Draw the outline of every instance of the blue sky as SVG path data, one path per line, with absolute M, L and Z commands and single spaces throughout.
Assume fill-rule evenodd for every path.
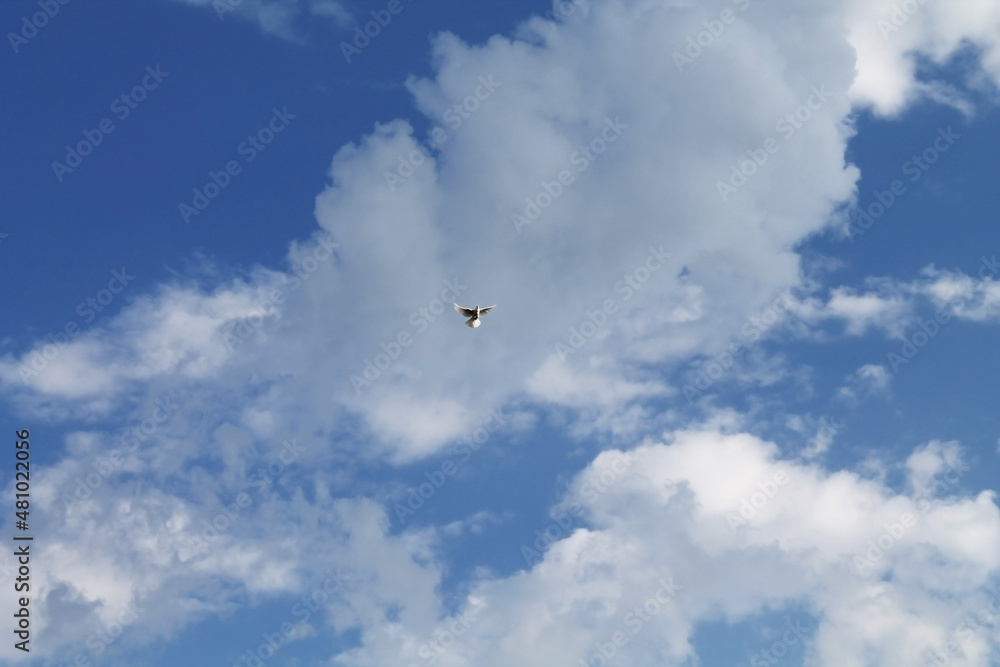
M 925 2 L 592 0 L 477 4 L 428 0 L 153 0 L 144 3 L 4 1 L 4 214 L 1 218 L 0 422 L 8 435 L 30 430 L 30 653 L 15 648 L 9 628 L 0 662 L 29 665 L 424 666 L 563 665 L 995 665 L 1000 653 L 1000 511 L 997 506 L 1000 237 L 995 233 L 1000 6 Z M 1 606 L 8 620 L 19 608 L 13 546 L 0 558 Z M 2 461 L 6 535 L 15 535 L 14 445 Z M 498 306 L 473 331 L 452 310 L 451 303 Z

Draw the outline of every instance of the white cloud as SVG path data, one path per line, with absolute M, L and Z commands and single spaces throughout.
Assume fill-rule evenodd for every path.
M 913 452 L 905 462 L 909 484 L 914 494 L 918 496 L 935 495 L 944 495 L 940 490 L 950 487 L 953 493 L 961 475 L 970 469 L 963 460 L 960 444 L 956 441 L 943 442 L 934 440 Z
M 942 651 L 951 630 L 966 614 L 983 606 L 990 573 L 1000 568 L 1000 513 L 991 494 L 945 501 L 919 488 L 919 498 L 896 494 L 878 482 L 780 458 L 775 446 L 748 435 L 703 431 L 673 432 L 667 444 L 648 443 L 627 454 L 605 451 L 575 481 L 548 527 L 570 524 L 576 504 L 583 507 L 586 523 L 554 531 L 559 539 L 544 549 L 544 562 L 509 577 L 484 580 L 473 587 L 467 604 L 479 606 L 466 630 L 450 616 L 418 634 L 404 632 L 389 641 L 365 641 L 365 649 L 340 656 L 341 664 L 357 666 L 412 660 L 420 643 L 456 627 L 462 631 L 442 660 L 452 665 L 570 664 L 583 660 L 620 630 L 629 638 L 617 659 L 633 664 L 681 664 L 692 655 L 691 634 L 697 623 L 722 616 L 732 623 L 786 607 L 803 606 L 811 610 L 815 632 L 814 657 L 817 665 L 856 664 L 866 654 L 886 666 L 917 664 L 926 650 Z M 654 597 L 663 580 L 678 589 L 644 621 L 630 611 Z M 982 638 L 962 641 L 969 655 L 982 654 Z M 867 565 L 870 540 L 880 540 L 885 548 Z M 939 448 L 932 443 L 914 453 L 910 461 L 920 460 Z M 371 639 L 391 636 L 386 628 L 369 631 Z M 626 472 L 614 462 L 624 455 L 631 461 Z M 941 597 L 941 588 L 954 592 L 955 597 Z
M 618 378 L 611 378 L 600 368 L 604 360 L 598 355 L 590 357 L 588 367 L 583 368 L 565 363 L 554 353 L 545 362 L 527 381 L 528 390 L 543 400 L 578 408 L 601 407 L 617 412 L 627 403 L 637 398 L 674 393 L 658 382 L 632 382 Z
M 883 396 L 888 394 L 891 377 L 889 371 L 885 366 L 877 364 L 866 364 L 845 379 L 845 383 L 837 392 L 837 399 L 853 404 L 870 397 Z
M 845 290 L 839 289 L 834 291 L 827 306 L 832 316 L 842 318 L 847 321 L 847 334 L 858 335 L 863 334 L 869 327 L 892 328 L 899 321 L 906 312 L 908 304 L 903 299 L 887 299 L 874 295 L 857 296 L 849 293 Z
M 368 500 L 335 499 L 326 475 L 311 473 L 316 493 L 310 501 L 297 488 L 302 475 L 292 464 L 263 492 L 238 479 L 192 503 L 158 490 L 137 495 L 133 482 L 111 475 L 92 497 L 65 509 L 50 500 L 36 519 L 53 527 L 38 559 L 48 564 L 39 578 L 39 632 L 59 632 L 62 646 L 71 651 L 131 603 L 142 611 L 123 640 L 132 645 L 169 635 L 185 624 L 226 611 L 239 597 L 299 599 L 335 570 L 343 586 L 322 601 L 324 613 L 300 627 L 289 602 L 288 618 L 300 636 L 317 632 L 323 617 L 335 631 L 359 630 L 361 645 L 338 656 L 338 664 L 359 666 L 415 661 L 421 648 L 463 630 L 440 660 L 453 665 L 543 665 L 583 660 L 617 632 L 625 632 L 629 642 L 619 649 L 629 664 L 680 664 L 692 655 L 692 635 L 699 623 L 722 616 L 734 623 L 792 606 L 811 609 L 817 665 L 849 663 L 861 655 L 874 655 L 886 666 L 910 664 L 926 650 L 940 650 L 961 618 L 985 605 L 984 590 L 1000 567 L 1000 511 L 991 492 L 964 498 L 954 475 L 964 471 L 957 443 L 932 442 L 914 451 L 906 462 L 909 495 L 897 493 L 881 482 L 780 457 L 777 446 L 748 434 L 709 427 L 668 433 L 663 443 L 649 441 L 628 452 L 604 451 L 576 478 L 546 523 L 525 546 L 537 550 L 542 562 L 508 576 L 479 573 L 459 609 L 447 611 L 439 589 L 442 573 L 434 529 L 390 535 L 386 509 Z M 58 498 L 91 468 L 83 457 L 43 473 L 36 484 L 40 498 Z M 879 627 L 857 621 L 857 609 L 878 610 Z M 228 502 L 232 514 L 239 490 L 251 497 L 227 522 L 221 520 Z M 62 621 L 83 605 L 89 611 L 68 630 Z M 984 651 L 981 640 L 962 640 L 969 655 Z M 475 531 L 490 517 L 479 512 L 466 523 Z M 440 534 L 453 540 L 464 529 L 450 524 Z M 190 482 L 206 489 L 208 476 L 188 473 Z M 643 618 L 630 612 L 656 598 Z M 916 627 L 923 630 L 902 644 L 898 638 Z M 288 525 L 298 526 L 296 540 L 287 538 Z
M 1000 21 L 1000 7 L 988 0 L 977 0 L 960 4 L 936 2 L 932 0 L 854 0 L 846 3 L 849 40 L 856 50 L 858 74 L 849 92 L 854 101 L 871 106 L 880 114 L 895 115 L 920 97 L 929 97 L 938 101 L 955 100 L 956 107 L 968 109 L 967 103 L 950 92 L 938 81 L 920 81 L 916 76 L 918 59 L 924 57 L 940 65 L 964 50 L 974 49 L 980 53 L 976 62 L 983 76 L 995 83 L 1000 80 L 1000 39 L 995 27 Z M 976 83 L 977 71 L 969 72 L 970 84 Z
M 296 413 L 294 424 L 275 423 L 278 432 L 309 434 L 331 422 L 331 408 L 359 414 L 383 446 L 375 449 L 399 461 L 429 453 L 467 430 L 479 415 L 528 391 L 543 401 L 574 401 L 564 379 L 580 375 L 624 401 L 676 391 L 648 378 L 642 367 L 683 363 L 693 354 L 719 351 L 747 319 L 800 279 L 798 256 L 788 248 L 829 224 L 828 216 L 852 191 L 858 171 L 844 162 L 850 108 L 844 94 L 853 76 L 853 55 L 838 33 L 828 30 L 832 8 L 819 6 L 799 15 L 798 34 L 809 35 L 808 58 L 798 58 L 802 45 L 786 31 L 772 33 L 774 16 L 758 7 L 742 16 L 731 36 L 679 76 L 671 55 L 702 27 L 702 11 L 648 1 L 595 3 L 554 30 L 536 20 L 521 29 L 522 41 L 498 37 L 478 48 L 445 34 L 435 41 L 436 77 L 409 83 L 419 109 L 447 128 L 448 140 L 391 193 L 385 176 L 419 145 L 406 122 L 392 121 L 338 152 L 330 169 L 331 186 L 316 199 L 318 223 L 340 243 L 336 262 L 324 262 L 280 308 L 281 318 L 227 358 L 180 346 L 175 354 L 147 344 L 161 339 L 163 323 L 154 316 L 176 306 L 164 299 L 145 314 L 144 323 L 113 346 L 147 353 L 112 377 L 147 378 L 173 365 L 190 379 L 202 371 L 216 373 L 221 387 L 242 384 L 247 376 L 269 385 L 267 403 L 279 420 Z M 500 305 L 482 329 L 469 331 L 449 312 L 431 321 L 413 315 L 434 303 L 446 279 L 463 284 L 462 300 Z M 610 299 L 616 308 L 599 334 L 557 374 L 544 370 L 559 344 Z M 715 183 L 770 136 L 782 147 L 738 192 L 722 202 Z M 566 169 L 576 180 L 520 235 L 510 219 Z M 413 340 L 370 386 L 357 391 L 351 380 L 404 332 Z M 498 86 L 456 129 L 443 120 L 448 106 L 474 97 L 483 76 Z M 811 119 L 786 138 L 774 125 L 801 107 Z M 116 324 L 91 334 L 100 351 L 111 349 Z M 427 405 L 393 420 L 394 405 Z M 90 355 L 75 376 L 107 358 Z M 307 244 L 292 249 L 291 257 L 312 251 Z M 121 316 L 138 322 L 142 313 L 134 309 Z M 226 317 L 204 322 L 216 332 Z M 52 396 L 59 388 L 39 385 L 36 390 Z M 196 292 L 174 299 L 187 305 Z M 488 379 L 468 369 L 487 368 Z
M 795 415 L 788 418 L 786 426 L 799 433 L 805 433 L 810 426 L 816 433 L 808 440 L 807 445 L 802 451 L 802 456 L 807 460 L 813 459 L 827 452 L 832 444 L 838 432 L 843 428 L 841 424 L 823 417 L 818 420 L 806 420 L 799 416 Z
M 822 333 L 813 327 L 826 321 L 841 321 L 844 325 L 844 334 L 852 336 L 864 335 L 872 331 L 879 331 L 891 337 L 900 337 L 913 316 L 913 299 L 900 285 L 892 280 L 867 280 L 869 291 L 860 293 L 856 290 L 848 287 L 837 287 L 830 290 L 830 295 L 825 303 L 816 297 L 806 297 L 795 303 L 791 309 L 800 320 L 808 325 L 804 330 L 796 321 L 789 324 L 803 335 L 821 337 Z
M 981 257 L 976 277 L 957 271 L 941 270 L 931 265 L 922 269 L 919 276 L 909 281 L 884 278 L 870 278 L 866 280 L 866 292 L 847 287 L 832 288 L 826 302 L 811 295 L 794 302 L 789 308 L 798 319 L 781 323 L 800 335 L 822 339 L 828 336 L 814 327 L 826 321 L 843 321 L 845 334 L 856 336 L 878 331 L 891 338 L 903 338 L 907 332 L 921 323 L 936 319 L 940 326 L 952 318 L 977 322 L 1000 322 L 1000 282 L 993 277 L 1000 268 L 993 257 Z M 800 321 L 809 325 L 802 328 Z
M 994 258 L 983 257 L 977 279 L 959 272 L 939 270 L 932 266 L 925 268 L 923 272 L 926 278 L 922 285 L 918 288 L 920 292 L 930 298 L 935 305 L 951 315 L 962 319 L 980 322 L 991 321 L 1000 321 L 1000 283 L 995 276 L 999 267 Z
M 55 399 L 59 404 L 70 406 L 77 400 L 85 401 L 87 410 L 107 411 L 113 407 L 115 399 L 136 386 L 156 383 L 209 378 L 222 368 L 240 341 L 232 329 L 249 317 L 256 327 L 277 313 L 268 296 L 274 288 L 274 274 L 261 271 L 253 279 L 254 284 L 237 281 L 209 293 L 182 287 L 165 287 L 155 294 L 136 299 L 106 326 L 85 331 L 64 342 L 54 343 L 44 340 L 17 359 L 9 355 L 0 360 L 0 378 L 6 387 L 20 393 L 30 389 L 39 398 L 34 407 L 42 409 L 46 399 Z
M 1000 71 L 985 25 L 996 10 L 985 3 L 927 5 L 890 47 L 875 43 L 871 29 L 888 3 L 752 3 L 691 66 L 678 73 L 674 57 L 712 14 L 701 7 L 651 0 L 594 0 L 555 29 L 537 19 L 521 27 L 517 40 L 498 36 L 479 46 L 445 34 L 434 40 L 435 77 L 408 82 L 420 111 L 447 129 L 447 140 L 390 193 L 385 176 L 422 145 L 406 121 L 394 119 L 337 152 L 315 210 L 320 228 L 340 244 L 335 253 L 320 240 L 291 244 L 286 272 L 261 271 L 211 290 L 176 285 L 142 298 L 69 344 L 24 384 L 18 369 L 43 347 L 0 361 L 2 388 L 38 411 L 67 405 L 56 417 L 143 419 L 160 393 L 177 396 L 177 413 L 125 457 L 84 505 L 63 508 L 63 497 L 91 472 L 89 456 L 121 434 L 99 422 L 66 438 L 72 454 L 40 473 L 38 516 L 49 534 L 37 601 L 40 636 L 59 637 L 46 646 L 77 647 L 128 600 L 155 601 L 124 642 L 142 644 L 240 602 L 308 591 L 330 567 L 342 566 L 352 577 L 327 608 L 334 630 L 357 629 L 363 644 L 338 659 L 345 665 L 381 665 L 412 657 L 450 621 L 437 591 L 444 570 L 434 529 L 390 535 L 385 509 L 364 497 L 345 501 L 358 466 L 373 458 L 399 464 L 431 455 L 481 424 L 489 409 L 517 402 L 568 406 L 615 435 L 644 430 L 643 400 L 677 395 L 656 373 L 723 350 L 750 320 L 803 281 L 797 244 L 834 223 L 832 213 L 853 194 L 859 171 L 844 160 L 854 100 L 893 113 L 918 90 L 907 53 L 915 47 L 940 60 L 965 39 L 984 45 L 987 71 Z M 635 448 L 630 472 L 593 498 L 583 489 L 613 466 L 614 452 L 604 452 L 579 478 L 566 499 L 585 505 L 588 525 L 553 543 L 541 564 L 519 574 L 468 581 L 475 621 L 440 664 L 572 664 L 624 625 L 629 610 L 654 596 L 667 576 L 682 587 L 625 647 L 631 665 L 678 663 L 691 655 L 692 630 L 707 619 L 742 619 L 803 601 L 816 612 L 816 664 L 913 665 L 925 648 L 939 647 L 961 615 L 982 605 L 980 590 L 1000 566 L 1000 520 L 992 495 L 932 501 L 924 510 L 880 481 L 779 458 L 776 445 L 722 428 L 703 428 Z M 798 304 L 799 322 L 843 321 L 850 336 L 879 330 L 895 336 L 918 295 L 942 304 L 954 294 L 969 298 L 953 314 L 981 322 L 996 316 L 996 283 L 933 271 L 912 283 L 875 282 L 865 294 L 846 287 Z M 287 475 L 259 493 L 249 480 L 279 452 L 278 438 L 299 441 L 306 451 Z M 268 32 L 290 37 L 298 2 L 246 2 L 243 9 Z M 248 487 L 252 504 L 200 554 L 192 540 Z M 443 299 L 450 282 L 468 303 L 499 303 L 482 328 L 468 330 Z M 920 514 L 916 523 L 861 574 L 854 560 L 907 512 Z M 510 220 L 565 172 L 574 177 L 520 235 Z M 563 366 L 556 349 L 600 307 L 608 320 Z M 926 489 L 949 450 L 928 448 L 910 459 L 911 486 Z M 723 200 L 719 188 L 770 140 L 779 147 Z M 476 100 L 458 125 L 445 119 L 448 108 Z M 876 366 L 858 377 L 869 389 L 886 387 Z M 500 83 L 486 100 L 474 97 L 484 76 Z M 761 362 L 757 377 L 783 377 L 789 370 Z M 650 249 L 662 247 L 672 256 L 653 271 Z M 778 128 L 783 118 L 808 115 L 789 135 Z M 983 651 L 981 637 L 966 643 L 971 665 Z M 808 453 L 815 457 L 830 445 L 822 431 Z M 595 143 L 609 127 L 622 128 L 614 142 Z M 235 343 L 227 337 L 242 322 L 251 328 Z M 755 511 L 732 531 L 745 501 Z M 274 527 L 297 527 L 297 542 Z M 371 362 L 370 385 L 357 385 Z

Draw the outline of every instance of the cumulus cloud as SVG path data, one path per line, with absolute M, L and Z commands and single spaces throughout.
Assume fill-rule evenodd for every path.
M 895 115 L 917 99 L 926 98 L 950 103 L 967 111 L 970 107 L 964 97 L 938 80 L 919 77 L 921 58 L 939 65 L 972 51 L 976 57 L 969 59 L 968 84 L 978 88 L 984 83 L 995 86 L 1000 77 L 1000 40 L 995 27 L 1000 21 L 1000 8 L 989 2 L 969 2 L 959 6 L 924 0 L 879 0 L 874 2 L 858 1 L 846 3 L 848 38 L 857 52 L 857 75 L 848 93 L 858 104 L 869 105 L 881 115 Z
M 0 360 L 0 384 L 29 410 L 71 421 L 66 456 L 39 476 L 40 519 L 48 534 L 37 611 L 42 645 L 68 650 L 108 623 L 122 604 L 156 601 L 125 642 L 141 644 L 240 603 L 309 593 L 338 565 L 350 574 L 309 624 L 356 632 L 361 642 L 336 658 L 343 665 L 377 665 L 414 656 L 456 621 L 438 590 L 445 567 L 434 528 L 392 534 L 377 490 L 356 481 L 359 467 L 424 459 L 478 427 L 495 406 L 566 407 L 621 438 L 642 436 L 650 400 L 679 395 L 664 377 L 695 357 L 718 354 L 778 297 L 804 284 L 797 244 L 834 224 L 834 212 L 853 195 L 859 171 L 844 159 L 857 103 L 894 113 L 920 90 L 909 53 L 944 59 L 965 40 L 981 46 L 984 71 L 998 73 L 988 3 L 924 5 L 886 45 L 876 40 L 882 2 L 743 3 L 726 32 L 679 72 L 675 57 L 713 14 L 703 7 L 657 0 L 592 1 L 557 26 L 535 17 L 510 36 L 472 46 L 447 33 L 434 40 L 434 77 L 408 81 L 417 109 L 436 125 L 425 139 L 405 120 L 390 121 L 336 152 L 316 204 L 317 236 L 290 244 L 286 265 L 210 286 L 172 285 L 136 300 L 110 321 L 65 344 L 37 375 L 21 373 L 45 344 Z M 569 664 L 592 655 L 597 640 L 636 628 L 633 608 L 655 607 L 621 649 L 631 664 L 679 664 L 690 657 L 696 624 L 712 619 L 744 619 L 795 603 L 814 611 L 816 664 L 913 664 L 947 640 L 955 622 L 984 604 L 983 588 L 1000 565 L 1000 523 L 992 494 L 918 503 L 875 480 L 780 458 L 775 445 L 732 430 L 695 428 L 621 452 L 604 451 L 578 477 L 552 521 L 564 530 L 519 574 L 476 577 L 458 613 L 470 615 L 462 641 L 441 655 L 441 664 Z M 897 336 L 917 295 L 948 306 L 955 316 L 982 321 L 996 316 L 994 279 L 931 271 L 914 282 L 835 288 L 826 302 L 808 295 L 793 309 L 804 326 L 842 320 L 848 336 L 878 331 Z M 300 3 L 248 1 L 240 6 L 268 32 L 289 37 Z M 448 306 L 460 294 L 462 303 L 499 304 L 484 327 L 470 331 Z M 935 448 L 912 459 L 912 487 L 924 489 L 936 473 Z M 161 395 L 178 404 L 168 420 L 152 418 Z M 970 662 L 985 654 L 984 636 L 966 641 Z M 876 366 L 858 378 L 869 388 L 883 386 Z M 341 16 L 325 2 L 308 5 L 315 14 Z M 102 462 L 110 441 L 119 456 Z M 303 450 L 287 463 L 288 444 Z
M 391 121 L 335 155 L 330 171 L 331 185 L 316 199 L 318 224 L 340 244 L 335 262 L 323 262 L 282 305 L 280 322 L 264 326 L 219 375 L 235 382 L 250 375 L 269 385 L 267 400 L 274 415 L 303 414 L 327 423 L 330 403 L 361 417 L 379 443 L 374 449 L 402 461 L 432 452 L 468 429 L 486 410 L 526 391 L 542 401 L 574 401 L 561 377 L 585 374 L 626 400 L 673 391 L 643 376 L 642 366 L 679 363 L 693 355 L 721 349 L 746 319 L 799 279 L 798 256 L 788 248 L 826 225 L 835 203 L 849 196 L 858 172 L 844 161 L 850 106 L 844 94 L 853 76 L 851 48 L 827 28 L 834 7 L 821 6 L 801 16 L 799 31 L 810 35 L 810 59 L 786 58 L 780 50 L 799 48 L 788 32 L 771 33 L 773 16 L 748 9 L 731 34 L 679 75 L 671 56 L 704 21 L 700 9 L 653 2 L 607 2 L 572 15 L 555 30 L 539 18 L 522 25 L 518 39 L 496 37 L 480 48 L 443 34 L 434 44 L 436 76 L 408 83 L 420 111 L 441 124 L 447 139 L 408 172 L 399 165 L 423 146 L 406 121 Z M 488 326 L 474 332 L 455 326 L 454 313 L 440 313 L 448 280 L 467 302 L 500 303 Z M 764 169 L 723 202 L 715 185 L 769 137 L 782 143 Z M 571 337 L 599 312 L 605 322 L 578 353 Z M 774 126 L 803 109 L 810 119 L 788 135 Z M 443 120 L 459 101 L 470 106 L 460 124 Z M 82 357 L 95 366 L 98 358 L 82 355 L 82 341 L 55 366 Z M 571 347 L 566 371 L 554 372 L 561 345 Z M 474 365 L 494 368 L 487 383 L 465 370 Z M 275 427 L 305 434 L 309 417 Z M 513 224 L 534 205 L 541 211 L 529 226 Z M 292 248 L 291 265 L 313 250 L 308 243 Z M 386 174 L 407 174 L 390 192 Z M 161 326 L 150 315 L 145 336 Z M 586 358 L 595 352 L 605 359 L 594 367 Z M 395 406 L 418 406 L 403 416 Z
M 991 493 L 961 498 L 954 475 L 964 472 L 957 443 L 932 442 L 913 451 L 906 464 L 910 494 L 899 494 L 878 481 L 781 457 L 776 445 L 743 432 L 708 428 L 677 431 L 627 451 L 605 450 L 575 478 L 549 518 L 520 548 L 525 567 L 507 576 L 480 575 L 457 607 L 444 607 L 438 592 L 443 572 L 434 565 L 436 530 L 409 531 L 392 537 L 385 509 L 368 500 L 336 499 L 317 478 L 311 501 L 300 490 L 283 499 L 302 477 L 291 464 L 260 491 L 254 483 L 233 485 L 206 508 L 156 490 L 125 501 L 130 484 L 113 477 L 105 482 L 115 489 L 46 512 L 46 520 L 66 519 L 38 556 L 49 564 L 37 585 L 47 601 L 43 627 L 58 627 L 65 646 L 77 646 L 119 616 L 123 607 L 138 609 L 129 645 L 172 634 L 181 625 L 231 608 L 245 596 L 285 598 L 296 636 L 307 636 L 329 624 L 332 631 L 358 630 L 362 643 L 338 655 L 339 665 L 376 665 L 436 656 L 446 665 L 539 665 L 586 660 L 609 641 L 633 664 L 681 664 L 692 656 L 692 635 L 699 622 L 723 616 L 733 623 L 792 606 L 810 609 L 812 649 L 819 664 L 835 664 L 854 655 L 875 654 L 882 665 L 909 665 L 927 650 L 941 651 L 962 618 L 989 603 L 990 573 L 1000 568 L 1000 512 Z M 67 462 L 42 478 L 39 492 L 58 498 L 84 470 L 83 462 Z M 879 612 L 879 631 L 857 621 L 857 606 Z M 82 603 L 90 610 L 70 633 L 59 621 L 78 612 Z M 963 639 L 964 651 L 983 654 L 983 638 Z M 299 537 L 292 541 L 273 526 L 297 525 Z M 315 595 L 317 600 L 310 615 L 294 605 Z M 916 627 L 923 631 L 904 644 L 897 638 Z M 441 527 L 441 537 L 455 533 L 453 524 Z M 73 556 L 83 547 L 90 556 L 83 560 Z
M 468 430 L 487 410 L 527 391 L 535 399 L 577 407 L 585 403 L 620 404 L 678 392 L 640 370 L 650 364 L 677 365 L 694 355 L 718 353 L 781 292 L 802 283 L 797 256 L 787 247 L 827 226 L 836 203 L 850 198 L 857 172 L 844 162 L 850 107 L 845 94 L 855 79 L 851 49 L 828 25 L 840 16 L 833 2 L 798 17 L 798 32 L 810 34 L 809 58 L 778 56 L 801 47 L 761 7 L 748 7 L 720 40 L 678 74 L 672 55 L 704 20 L 698 9 L 647 2 L 602 2 L 572 15 L 555 30 L 538 18 L 523 25 L 516 41 L 497 36 L 480 49 L 443 34 L 435 43 L 436 77 L 408 82 L 419 110 L 437 122 L 445 140 L 429 150 L 404 121 L 392 121 L 337 153 L 330 170 L 331 184 L 317 199 L 317 221 L 339 244 L 336 261 L 315 262 L 316 241 L 293 245 L 289 266 L 312 261 L 315 273 L 259 273 L 246 284 L 221 287 L 210 294 L 176 288 L 127 309 L 113 323 L 71 342 L 29 386 L 44 398 L 105 400 L 134 382 L 169 376 L 191 380 L 215 374 L 235 382 L 249 374 L 268 384 L 269 413 L 281 420 L 285 405 L 328 424 L 328 396 L 343 410 L 360 415 L 379 443 L 374 449 L 400 462 L 431 453 Z M 795 310 L 801 321 L 842 320 L 849 336 L 879 330 L 899 338 L 910 322 L 914 291 L 940 299 L 946 290 L 973 289 L 949 273 L 916 286 L 875 281 L 868 292 L 836 287 L 825 303 L 806 297 Z M 284 300 L 234 360 L 224 347 L 225 328 L 257 307 L 274 287 L 288 292 Z M 739 190 L 722 202 L 715 185 L 770 136 L 779 149 Z M 495 319 L 474 335 L 455 326 L 446 302 L 459 296 L 471 302 L 500 303 Z M 984 319 L 994 311 L 992 281 L 957 314 Z M 35 352 L 4 360 L 0 376 L 9 387 Z M 484 384 L 464 369 L 502 360 L 504 368 Z M 758 64 L 742 57 L 759 42 L 768 44 Z M 781 120 L 804 109 L 809 119 L 797 128 Z M 311 430 L 298 419 L 277 429 Z M 462 115 L 447 115 L 458 102 L 470 106 Z M 518 225 L 533 205 L 538 218 Z M 583 387 L 600 387 L 601 399 Z
M 956 624 L 991 601 L 991 575 L 1000 565 L 1000 513 L 991 492 L 968 498 L 942 498 L 924 484 L 956 446 L 931 443 L 915 451 L 908 461 L 914 495 L 901 495 L 879 483 L 849 472 L 828 472 L 817 466 L 783 459 L 775 445 L 746 434 L 703 429 L 672 432 L 665 442 L 649 442 L 629 451 L 604 451 L 576 479 L 546 525 L 540 525 L 535 538 L 521 547 L 532 566 L 505 578 L 489 578 L 476 584 L 461 608 L 427 628 L 341 655 L 342 664 L 362 666 L 412 659 L 421 646 L 448 665 L 572 664 L 612 647 L 621 660 L 634 664 L 682 664 L 692 657 L 692 630 L 699 622 L 721 616 L 731 623 L 765 615 L 773 609 L 809 608 L 812 659 L 818 664 L 854 663 L 860 655 L 876 656 L 880 665 L 918 664 L 928 651 L 943 651 Z M 961 640 L 967 655 L 985 655 L 989 645 L 985 635 Z M 371 635 L 390 637 L 385 625 Z

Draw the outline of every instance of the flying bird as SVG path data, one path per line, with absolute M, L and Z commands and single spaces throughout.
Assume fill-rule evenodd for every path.
M 481 321 L 481 316 L 484 315 L 496 307 L 495 305 L 487 307 L 481 308 L 477 305 L 475 308 L 469 308 L 463 307 L 457 304 L 453 304 L 456 311 L 457 311 L 465 317 L 469 318 L 466 322 L 467 326 L 474 328 L 480 327 Z

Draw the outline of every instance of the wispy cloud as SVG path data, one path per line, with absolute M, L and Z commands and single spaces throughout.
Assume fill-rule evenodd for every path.
M 295 42 L 303 42 L 304 36 L 301 26 L 304 17 L 315 16 L 330 20 L 341 29 L 348 27 L 354 17 L 340 0 L 175 0 L 180 2 L 209 10 L 221 21 L 229 17 L 252 21 L 265 33 Z

